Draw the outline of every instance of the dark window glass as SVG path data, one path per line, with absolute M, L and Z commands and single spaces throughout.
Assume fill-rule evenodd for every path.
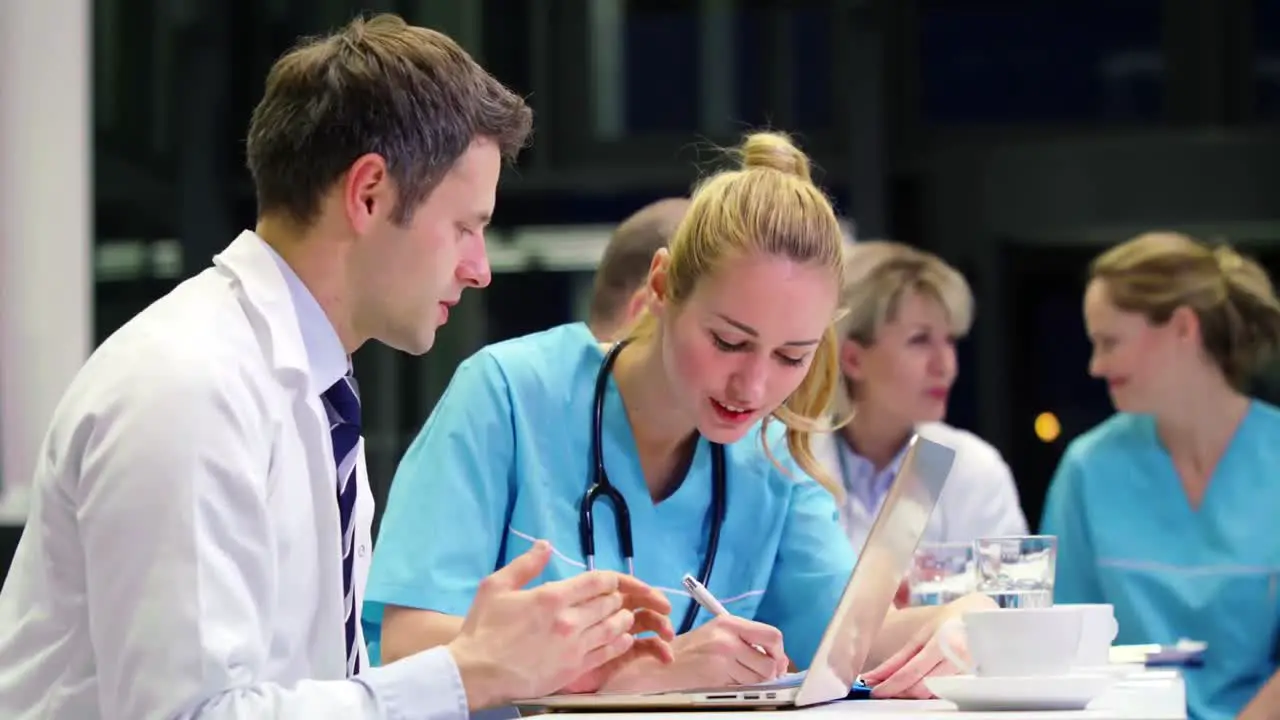
M 498 3 L 490 1 L 485 3 L 482 19 L 482 45 L 484 66 L 497 78 L 536 105 L 540 98 L 533 97 L 531 51 L 530 47 L 532 15 L 531 2 Z
M 729 18 L 732 54 L 707 59 L 725 66 L 724 78 L 732 85 L 733 102 L 716 124 L 735 129 L 776 124 L 780 117 L 788 118 L 789 130 L 810 131 L 827 129 L 831 122 L 832 82 L 832 10 L 819 6 L 788 9 L 790 32 L 786 40 L 790 53 L 784 91 L 774 95 L 769 88 L 777 77 L 775 45 L 771 36 L 777 11 L 761 7 L 737 7 Z M 715 51 L 703 45 L 703 20 L 694 4 L 656 1 L 643 3 L 626 3 L 622 33 L 623 115 L 624 135 L 687 134 L 702 132 L 699 101 L 703 93 L 702 54 Z M 789 107 L 774 107 L 778 102 L 786 102 Z
M 826 7 L 797 7 L 789 11 L 789 47 L 791 54 L 785 92 L 778 95 L 789 100 L 789 108 L 774 107 L 769 87 L 776 77 L 772 47 L 773 19 L 777 13 L 765 9 L 745 8 L 735 16 L 736 65 L 734 69 L 737 121 L 751 127 L 773 125 L 781 115 L 792 119 L 790 130 L 811 131 L 830 129 L 832 118 L 832 74 L 833 64 L 832 41 L 834 13 Z
M 939 124 L 1010 123 L 1126 123 L 1158 120 L 1166 81 L 1161 49 L 1161 0 L 1042 0 L 1035 2 L 1012 0 L 921 0 L 921 31 L 923 112 L 926 121 Z
M 957 343 L 956 349 L 958 374 L 948 399 L 946 422 L 957 427 L 980 433 L 980 399 L 977 386 L 978 365 L 980 361 L 977 352 L 976 332 L 979 324 L 985 321 L 980 313 L 975 316 L 974 326 L 968 335 Z M 968 265 L 955 267 L 964 275 L 975 295 L 980 295 L 979 283 L 980 279 Z M 998 318 L 992 318 L 985 322 L 998 323 Z
M 626 134 L 695 133 L 698 123 L 698 18 L 692 4 L 668 1 L 664 2 L 626 3 L 623 37 L 623 60 L 625 80 L 625 130 Z
M 96 63 L 94 81 L 100 86 L 94 90 L 100 116 L 95 126 L 104 133 L 97 140 L 130 154 L 135 162 L 147 162 L 155 159 L 152 144 L 155 121 L 154 108 L 171 94 L 172 88 L 158 86 L 153 66 L 157 47 L 157 18 L 153 5 L 135 0 L 96 3 L 93 27 Z
M 1071 248 L 1011 245 L 1002 254 L 1005 289 L 1004 313 L 1007 331 L 1004 348 L 1009 375 L 1008 385 L 1001 394 L 1010 406 L 1011 446 L 1006 457 L 1018 483 L 1024 509 L 1033 528 L 1038 524 L 1046 491 L 1065 446 L 1073 439 L 1109 416 L 1113 412 L 1103 384 L 1089 377 L 1087 368 L 1091 350 L 1084 327 L 1082 301 L 1088 264 L 1101 248 L 1087 247 Z M 1055 415 L 1061 426 L 1061 435 L 1050 443 L 1035 436 L 1034 419 L 1044 411 Z
M 795 111 L 796 127 L 801 130 L 810 131 L 830 128 L 833 120 L 832 111 L 833 86 L 832 73 L 834 65 L 832 34 L 833 12 L 827 9 L 799 8 L 793 11 L 792 44 L 795 54 L 793 68 L 796 106 Z
M 1257 0 L 1255 13 L 1255 45 L 1256 49 L 1253 72 L 1257 115 L 1262 118 L 1272 120 L 1280 119 L 1280 0 Z
M 536 193 L 511 193 L 500 196 L 495 211 L 495 224 L 502 227 L 512 227 L 524 225 L 577 225 L 616 224 L 648 203 L 666 197 L 688 195 L 688 187 L 672 186 L 665 188 L 649 188 L 630 192 L 601 194 L 540 192 Z

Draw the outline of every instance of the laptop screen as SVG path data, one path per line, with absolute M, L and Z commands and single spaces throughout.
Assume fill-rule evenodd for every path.
M 916 435 L 868 536 L 840 602 L 810 667 L 798 703 L 804 703 L 807 695 L 820 702 L 817 696 L 845 695 L 865 669 L 872 644 L 891 605 L 901 580 L 908 572 L 916 549 L 954 462 L 954 450 L 920 435 Z

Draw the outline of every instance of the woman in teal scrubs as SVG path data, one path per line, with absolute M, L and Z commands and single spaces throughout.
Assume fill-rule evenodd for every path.
M 809 178 L 808 159 L 782 135 L 755 134 L 742 146 L 743 169 L 716 174 L 700 185 L 670 247 L 655 254 L 648 284 L 649 306 L 615 354 L 598 344 L 583 325 L 570 325 L 487 347 L 463 363 L 397 471 L 375 549 L 365 606 L 366 636 L 385 662 L 452 639 L 483 578 L 542 540 L 550 541 L 554 554 L 539 583 L 575 576 L 589 566 L 630 573 L 670 595 L 676 625 L 693 602 L 680 583 L 685 572 L 698 577 L 708 554 L 715 446 L 724 449 L 724 518 L 709 587 L 733 616 L 716 618 L 701 610 L 691 617 L 693 629 L 674 641 L 675 662 L 667 666 L 648 658 L 629 660 L 570 690 L 640 691 L 761 681 L 809 664 L 855 562 L 839 523 L 830 483 L 809 449 L 810 432 L 818 428 L 839 384 L 833 330 L 841 273 L 842 235 L 831 205 Z M 916 696 L 928 693 L 920 681 L 925 675 L 953 671 L 937 650 L 934 632 L 940 621 L 987 600 L 969 597 L 948 607 L 892 611 L 876 641 L 871 657 L 888 663 L 869 676 L 882 694 Z M 606 497 L 593 503 L 593 531 L 580 536 L 580 505 L 595 476 L 593 431 L 597 377 L 602 380 L 601 453 L 606 475 L 629 509 L 629 535 Z M 631 563 L 620 539 L 635 538 Z M 611 372 L 601 373 L 608 352 L 615 358 Z
M 1280 409 L 1245 395 L 1244 387 L 1260 361 L 1280 346 L 1280 307 L 1264 270 L 1227 247 L 1211 248 L 1178 234 L 1154 233 L 1138 237 L 1101 255 L 1093 264 L 1084 303 L 1085 322 L 1094 348 L 1089 373 L 1106 381 L 1118 414 L 1069 444 L 1049 491 L 1041 531 L 1059 536 L 1055 600 L 1068 603 L 1111 603 L 1119 624 L 1118 644 L 1173 643 L 1183 638 L 1208 642 L 1203 668 L 1186 670 L 1188 710 L 1194 720 L 1234 718 L 1245 708 L 1269 718 L 1280 708 L 1276 650 L 1280 618 L 1280 536 L 1275 530 L 1280 498 Z

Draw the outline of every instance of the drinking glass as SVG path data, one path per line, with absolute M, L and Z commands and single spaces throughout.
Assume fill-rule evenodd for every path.
M 913 606 L 946 604 L 972 591 L 974 587 L 973 543 L 968 542 L 952 542 L 948 543 L 921 543 L 915 553 L 911 569 L 908 574 L 909 604 Z
M 973 543 L 977 590 L 991 597 L 1002 608 L 1048 607 L 1053 605 L 1053 593 L 1056 557 L 1056 537 L 1042 535 L 987 538 L 978 539 Z

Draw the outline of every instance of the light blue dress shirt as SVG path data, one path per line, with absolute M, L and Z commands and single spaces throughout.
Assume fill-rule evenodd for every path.
M 910 444 L 905 444 L 896 454 L 886 466 L 877 470 L 873 462 L 857 453 L 847 441 L 841 437 L 836 439 L 841 478 L 849 500 L 859 502 L 871 517 L 877 515 L 900 468 Z
M 1118 414 L 1069 444 L 1048 492 L 1041 531 L 1058 536 L 1055 601 L 1069 603 L 1111 603 L 1120 628 L 1116 644 L 1174 643 L 1183 638 L 1208 642 L 1203 668 L 1184 669 L 1189 717 L 1193 720 L 1233 719 L 1277 669 L 1277 632 L 1280 628 L 1280 534 L 1273 532 L 1280 503 L 1280 408 L 1255 400 L 1216 468 L 1198 510 L 1190 506 L 1170 456 L 1161 443 L 1151 417 Z
M 579 505 L 589 482 L 593 394 L 604 351 L 582 324 L 574 324 L 490 346 L 463 362 L 397 471 L 374 552 L 363 619 L 371 653 L 376 655 L 384 605 L 426 609 L 459 616 L 467 613 L 481 580 L 544 538 L 555 547 L 552 561 L 534 584 L 569 578 L 585 571 L 579 532 Z M 854 553 L 845 539 L 832 496 L 796 466 L 784 447 L 781 426 L 775 422 L 770 447 L 786 473 L 765 454 L 758 428 L 726 448 L 727 512 L 709 588 L 732 613 L 782 629 L 787 654 L 801 670 L 809 665 L 854 566 Z M 711 501 L 710 448 L 700 440 L 686 480 L 667 500 L 654 504 L 638 463 L 634 438 L 616 386 L 610 379 L 605 396 L 602 448 L 609 479 L 628 501 L 635 541 L 634 574 L 669 595 L 677 627 L 693 602 L 680 583 L 684 573 L 698 575 L 707 547 L 707 516 Z M 624 571 L 614 514 L 607 501 L 594 505 L 597 568 Z M 697 625 L 712 619 L 706 611 L 698 611 Z
M 438 647 L 385 666 L 366 668 L 352 680 L 364 686 L 385 711 L 387 717 L 408 720 L 440 720 L 469 717 L 466 694 L 455 662 L 446 648 Z M 346 374 L 349 364 L 349 359 L 333 326 L 317 301 L 298 276 L 273 250 L 272 255 L 286 281 L 294 305 L 313 374 L 324 379 L 321 385 L 327 387 Z M 342 627 L 334 627 L 335 634 L 343 632 Z

